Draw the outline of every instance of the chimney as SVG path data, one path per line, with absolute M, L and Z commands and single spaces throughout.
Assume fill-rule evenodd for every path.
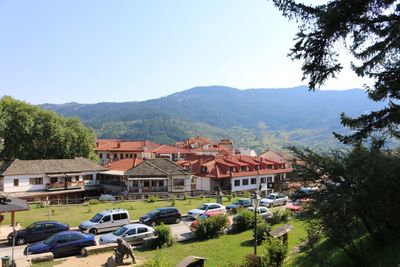
M 119 142 L 117 142 L 117 148 L 120 148 L 121 147 L 121 143 Z

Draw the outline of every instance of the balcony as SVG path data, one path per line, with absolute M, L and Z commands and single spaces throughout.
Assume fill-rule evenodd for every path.
M 162 192 L 168 192 L 168 187 L 166 186 L 152 186 L 154 187 L 148 186 L 150 187 L 141 187 L 142 191 L 142 193 Z M 129 192 L 132 193 L 136 193 L 140 192 L 139 187 L 131 187 L 130 189 L 129 187 Z
M 46 189 L 49 191 L 63 190 L 70 189 L 79 189 L 83 188 L 84 184 L 83 182 L 79 181 L 77 182 L 55 182 L 46 184 Z

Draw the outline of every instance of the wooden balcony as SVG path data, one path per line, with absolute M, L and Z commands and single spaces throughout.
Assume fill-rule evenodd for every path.
M 49 191 L 63 190 L 70 189 L 79 189 L 83 188 L 84 184 L 82 181 L 77 181 L 79 182 L 58 182 L 50 183 L 46 184 L 46 189 Z

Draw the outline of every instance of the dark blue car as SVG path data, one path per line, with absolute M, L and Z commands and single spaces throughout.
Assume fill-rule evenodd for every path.
M 70 225 L 55 221 L 39 221 L 41 222 L 36 222 L 32 224 L 25 229 L 23 229 L 16 231 L 15 241 L 15 245 L 22 245 L 26 243 L 31 243 L 44 240 L 56 233 L 64 231 L 69 230 L 69 226 Z M 8 243 L 12 246 L 13 238 L 13 233 L 11 232 L 8 236 Z
M 81 253 L 82 248 L 96 245 L 96 243 L 94 235 L 80 232 L 76 231 L 66 231 L 55 234 L 42 242 L 33 243 L 27 246 L 24 251 L 24 255 L 36 254 L 48 252 L 52 252 L 54 255 L 54 257 L 60 257 L 74 255 Z

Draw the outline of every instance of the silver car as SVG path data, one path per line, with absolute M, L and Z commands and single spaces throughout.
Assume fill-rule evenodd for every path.
M 154 236 L 154 230 L 152 227 L 142 224 L 128 224 L 124 226 L 111 233 L 106 234 L 101 236 L 99 240 L 100 245 L 101 244 L 116 243 L 118 238 L 122 238 L 126 241 L 133 244 L 142 243 L 144 238 L 152 236 Z
M 288 197 L 280 194 L 274 193 L 270 193 L 267 198 L 265 198 L 261 199 L 260 204 L 261 206 L 265 206 L 270 208 L 274 206 L 282 205 L 286 205 L 288 201 Z
M 265 220 L 271 219 L 273 217 L 273 213 L 265 207 L 257 207 L 257 211 L 256 212 Z M 247 209 L 252 210 L 250 211 L 254 212 L 254 207 L 248 207 Z

